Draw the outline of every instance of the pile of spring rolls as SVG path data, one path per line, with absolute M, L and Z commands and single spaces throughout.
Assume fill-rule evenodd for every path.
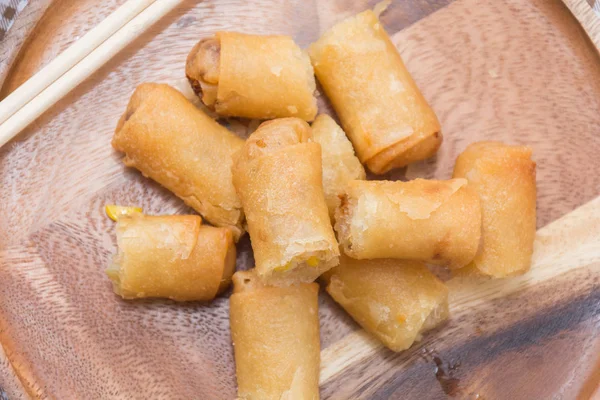
M 473 143 L 458 157 L 452 179 L 400 181 L 366 180 L 364 165 L 375 175 L 433 156 L 443 142 L 439 121 L 415 84 L 374 11 L 368 10 L 336 24 L 304 52 L 290 37 L 221 32 L 199 42 L 189 53 L 185 73 L 196 95 L 216 115 L 266 120 L 245 140 L 235 135 L 167 84 L 144 83 L 137 87 L 117 127 L 111 145 L 125 155 L 122 161 L 171 191 L 200 215 L 147 216 L 139 212 L 123 213 L 116 221 L 118 252 L 107 272 L 116 293 L 126 299 L 162 297 L 180 301 L 211 301 L 234 282 L 230 303 L 230 323 L 235 356 L 239 399 L 318 399 L 320 353 L 317 280 L 360 325 L 393 351 L 405 350 L 448 317 L 448 289 L 425 264 L 441 265 L 454 272 L 501 278 L 525 273 L 530 267 L 536 223 L 535 165 L 529 148 L 494 142 Z M 235 272 L 236 242 L 248 231 L 256 263 L 252 270 Z M 315 74 L 336 112 L 342 127 L 326 114 L 319 115 L 315 95 Z

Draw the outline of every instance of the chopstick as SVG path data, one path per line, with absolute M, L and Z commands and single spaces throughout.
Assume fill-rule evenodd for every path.
M 116 54 L 162 17 L 175 8 L 183 0 L 129 0 L 44 68 L 37 73 L 0 103 L 0 148 L 27 126 L 69 92 L 102 66 Z
M 8 96 L 0 104 L 0 124 L 4 122 L 17 111 L 74 65 L 82 59 L 123 26 L 151 4 L 155 0 L 129 0 L 100 23 L 39 71 L 35 74 L 34 78 L 27 81 Z

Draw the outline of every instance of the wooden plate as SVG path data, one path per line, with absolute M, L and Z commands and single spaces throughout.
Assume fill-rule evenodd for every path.
M 396 1 L 381 18 L 417 81 L 440 118 L 446 139 L 436 158 L 393 173 L 388 178 L 449 177 L 456 155 L 474 140 L 495 139 L 532 146 L 538 166 L 538 235 L 532 271 L 523 277 L 475 286 L 468 282 L 451 281 L 453 319 L 410 350 L 397 354 L 381 348 L 323 293 L 321 297 L 322 399 L 447 398 L 507 399 L 586 398 L 596 395 L 600 374 L 600 200 L 593 200 L 600 192 L 600 57 L 594 45 L 600 45 L 600 26 L 584 0 L 460 0 Z M 217 30 L 289 34 L 305 47 L 334 22 L 374 5 L 374 1 L 186 1 L 31 125 L 0 153 L 0 388 L 8 398 L 105 399 L 234 399 L 235 381 L 226 296 L 210 304 L 176 304 L 166 301 L 123 302 L 114 295 L 103 271 L 115 249 L 113 224 L 101 211 L 106 203 L 135 204 L 154 214 L 189 212 L 177 198 L 132 170 L 125 169 L 109 143 L 118 118 L 135 86 L 147 80 L 181 85 L 186 54 L 195 42 Z M 8 74 L 1 92 L 6 95 L 124 1 L 56 1 L 36 26 Z M 239 268 L 253 263 L 247 238 L 240 243 Z M 565 4 L 578 14 L 579 23 Z

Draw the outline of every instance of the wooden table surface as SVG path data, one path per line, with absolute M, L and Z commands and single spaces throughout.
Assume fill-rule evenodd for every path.
M 452 320 L 411 350 L 397 354 L 384 350 L 368 337 L 325 295 L 321 295 L 322 399 L 446 398 L 528 399 L 592 397 L 600 378 L 600 200 L 600 144 L 600 57 L 593 43 L 600 47 L 600 27 L 584 0 L 415 0 L 394 2 L 381 19 L 442 124 L 446 140 L 436 158 L 384 176 L 392 179 L 422 177 L 449 178 L 456 156 L 471 142 L 490 138 L 532 146 L 538 167 L 538 235 L 533 272 L 521 279 L 467 290 L 461 281 L 448 283 L 455 291 Z M 305 47 L 336 21 L 375 5 L 375 1 L 260 0 L 250 4 L 240 0 L 186 1 L 41 117 L 0 154 L 0 387 L 12 399 L 27 398 L 234 398 L 235 382 L 229 339 L 226 297 L 207 305 L 177 305 L 167 302 L 125 303 L 114 297 L 102 272 L 114 249 L 113 226 L 100 212 L 106 202 L 140 204 L 150 213 L 186 212 L 186 208 L 170 194 L 133 171 L 125 170 L 109 143 L 116 121 L 135 85 L 145 81 L 181 83 L 185 55 L 196 41 L 218 29 L 290 34 Z M 29 4 L 1 48 L 0 78 L 6 77 L 0 95 L 4 97 L 125 1 L 41 0 Z M 248 239 L 242 241 L 239 262 L 246 267 L 251 261 Z M 28 35 L 27 49 L 14 58 L 14 51 Z M 582 10 L 579 23 L 566 8 Z

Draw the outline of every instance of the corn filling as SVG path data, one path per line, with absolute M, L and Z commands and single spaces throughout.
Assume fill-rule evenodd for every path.
M 113 205 L 105 205 L 105 211 L 107 215 L 111 220 L 116 221 L 121 217 L 126 216 L 130 216 L 134 214 L 142 212 L 142 208 L 138 207 L 133 207 Z

